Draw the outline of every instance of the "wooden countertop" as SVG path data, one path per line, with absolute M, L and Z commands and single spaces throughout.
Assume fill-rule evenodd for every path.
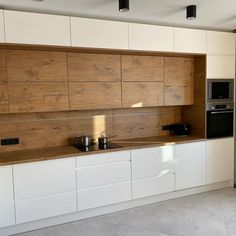
M 179 137 L 171 136 L 163 136 L 161 137 L 151 137 L 131 139 L 113 141 L 114 145 L 113 149 L 104 150 L 100 150 L 96 149 L 90 152 L 83 152 L 72 146 L 67 146 L 53 147 L 37 149 L 17 151 L 6 152 L 0 153 L 0 166 L 6 165 L 26 163 L 39 161 L 50 160 L 68 157 L 81 156 L 81 157 L 93 154 L 110 152 L 126 150 L 143 148 L 148 147 L 154 147 L 166 145 L 179 144 L 194 142 L 200 141 L 204 141 L 205 138 L 190 136 Z

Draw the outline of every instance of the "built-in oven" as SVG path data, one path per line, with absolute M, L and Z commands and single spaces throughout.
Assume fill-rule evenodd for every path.
M 219 103 L 223 102 L 226 103 L 233 103 L 234 101 L 234 80 L 232 79 L 208 79 L 207 82 L 207 90 L 208 88 L 207 95 L 207 102 L 210 103 Z
M 207 138 L 211 138 L 226 137 L 233 136 L 234 118 L 234 104 L 232 103 L 230 104 L 207 104 Z

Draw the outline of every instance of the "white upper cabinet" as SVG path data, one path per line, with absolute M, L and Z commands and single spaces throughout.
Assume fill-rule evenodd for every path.
M 201 30 L 190 29 L 182 28 L 175 28 L 175 52 L 195 53 L 206 53 L 206 41 L 207 31 Z
M 208 31 L 207 34 L 207 53 L 210 54 L 230 54 L 234 55 L 235 53 L 235 34 L 233 33 L 220 32 L 212 31 Z
M 3 10 L 0 10 L 0 43 L 4 43 L 5 42 L 5 38 L 4 25 Z
M 208 140 L 207 143 L 207 184 L 209 184 L 233 179 L 234 161 L 234 138 L 223 138 L 225 139 Z
M 4 167 L 0 167 L 0 227 L 4 227 L 12 225 L 16 224 L 15 223 L 14 202 L 13 187 L 12 168 L 12 166 L 2 166 Z
M 174 52 L 174 28 L 172 27 L 149 25 L 141 24 L 129 23 L 129 49 L 136 50 L 158 51 Z
M 175 145 L 175 151 L 176 171 L 176 190 L 178 190 L 204 185 L 206 184 L 206 142 L 194 142 L 196 143 L 191 143 L 185 144 Z
M 9 43 L 30 44 L 47 45 L 53 45 L 70 46 L 70 18 L 65 16 L 61 16 L 53 15 L 32 13 L 12 11 L 4 11 L 5 29 L 6 42 Z
M 220 78 L 218 79 L 227 78 L 232 78 L 232 80 L 235 76 L 235 56 L 233 55 L 207 55 L 207 78 L 216 78 L 214 79 Z
M 83 47 L 94 48 L 100 48 L 123 49 L 128 49 L 128 23 L 115 21 L 101 20 L 82 18 L 75 17 L 71 17 L 71 46 Z

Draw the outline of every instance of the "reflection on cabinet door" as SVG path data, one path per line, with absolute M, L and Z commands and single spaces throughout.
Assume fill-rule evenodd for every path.
M 3 166 L 1 167 L 0 168 L 0 227 L 4 227 L 12 225 L 16 224 L 15 223 L 14 202 L 13 189 L 12 167 L 13 166 Z
M 206 53 L 206 39 L 207 31 L 201 30 L 192 29 L 180 28 L 175 28 L 175 52 L 197 53 Z
M 3 10 L 0 10 L 0 43 L 4 43 L 5 42 L 5 38 L 4 25 Z
M 209 184 L 233 179 L 234 161 L 234 138 L 222 138 L 224 139 L 208 140 L 207 143 L 207 184 Z
M 216 78 L 214 79 L 221 78 L 219 79 L 226 78 L 234 78 L 235 76 L 235 56 L 233 55 L 207 55 L 207 78 Z
M 5 31 L 6 43 L 34 44 L 45 45 L 51 45 L 70 46 L 70 26 L 69 17 L 65 16 L 61 16 L 45 14 L 31 13 L 27 12 L 11 11 L 6 11 L 4 9 Z
M 101 48 L 122 49 L 128 49 L 128 23 L 115 21 L 102 20 L 82 18 L 75 17 L 71 17 L 71 38 L 72 46 L 84 47 L 93 48 Z
M 174 50 L 174 29 L 173 27 L 169 27 L 152 25 L 141 24 L 129 23 L 129 49 L 138 50 L 159 51 L 173 52 Z
M 176 174 L 176 190 L 177 190 L 194 187 L 204 185 L 206 184 L 206 142 L 194 142 L 196 143 L 192 143 L 175 145 L 175 150 Z

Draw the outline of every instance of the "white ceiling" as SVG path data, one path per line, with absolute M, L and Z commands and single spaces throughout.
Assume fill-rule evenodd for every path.
M 28 11 L 37 12 L 57 14 L 78 16 L 94 18 L 119 20 L 124 21 L 167 25 L 193 28 L 214 29 L 229 31 L 236 29 L 236 0 L 130 0 L 130 11 L 126 13 L 118 12 L 118 0 L 44 0 L 44 2 L 35 2 L 31 0 L 0 0 L 0 8 L 7 9 Z M 197 19 L 192 21 L 185 20 L 186 15 L 185 6 L 194 4 L 197 5 Z

